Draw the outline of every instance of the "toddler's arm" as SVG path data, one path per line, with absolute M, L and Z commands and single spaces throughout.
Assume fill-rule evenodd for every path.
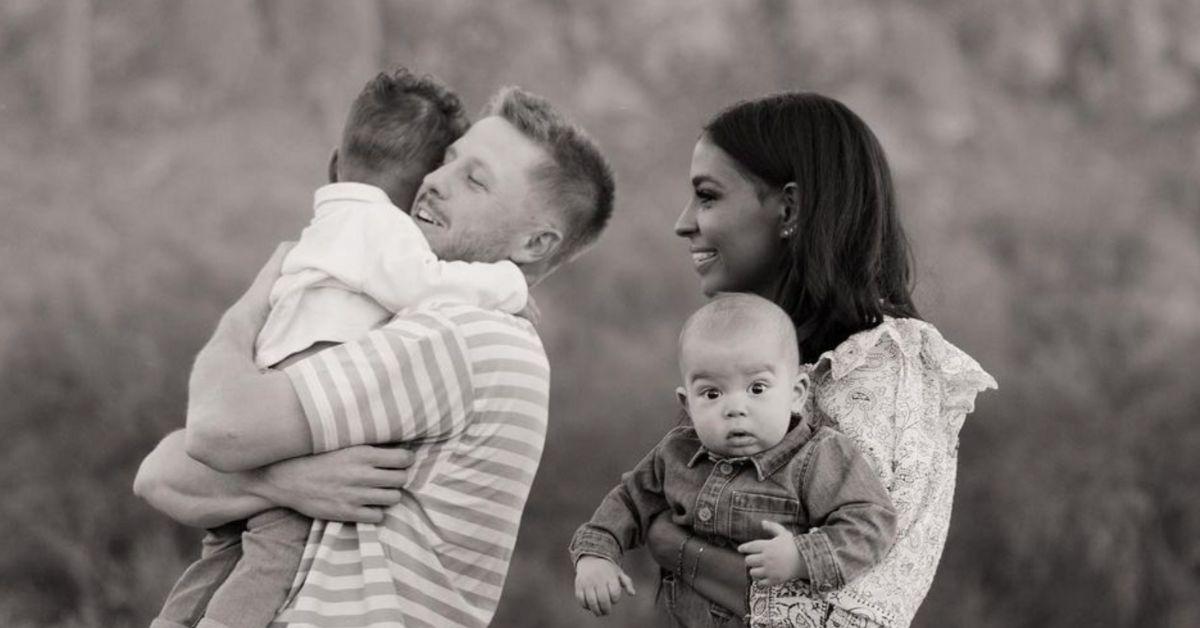
M 896 512 L 887 492 L 877 476 L 849 438 L 827 428 L 816 436 L 815 450 L 802 480 L 802 503 L 811 520 L 821 523 L 806 534 L 791 535 L 784 527 L 764 521 L 764 527 L 774 538 L 742 544 L 738 549 L 746 554 L 751 577 L 769 584 L 777 584 L 794 579 L 806 580 L 817 592 L 838 589 L 879 562 L 894 541 L 896 530 Z
M 484 263 L 438 260 L 414 220 L 397 208 L 376 204 L 362 204 L 337 209 L 321 214 L 304 230 L 300 242 L 290 255 L 285 273 L 307 268 L 326 273 L 345 285 L 374 299 L 389 311 L 396 312 L 431 298 L 443 298 L 453 302 L 473 304 L 485 309 L 499 309 L 513 314 L 524 309 L 528 295 L 528 285 L 523 273 L 512 261 Z

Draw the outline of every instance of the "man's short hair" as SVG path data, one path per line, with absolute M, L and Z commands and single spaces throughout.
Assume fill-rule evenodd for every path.
M 563 242 L 553 258 L 555 264 L 572 259 L 597 239 L 609 221 L 613 209 L 615 185 L 611 167 L 595 143 L 582 128 L 566 119 L 546 100 L 516 87 L 509 86 L 497 91 L 483 111 L 482 116 L 498 116 L 508 121 L 524 135 L 546 151 L 551 159 L 535 168 L 532 177 L 544 202 L 564 219 Z
M 427 75 L 418 77 L 402 67 L 389 72 L 382 72 L 368 82 L 352 103 L 344 129 L 338 160 L 349 166 L 373 172 L 382 172 L 397 168 L 422 175 L 436 168 L 443 158 L 446 148 L 466 132 L 470 122 L 457 95 L 434 77 Z

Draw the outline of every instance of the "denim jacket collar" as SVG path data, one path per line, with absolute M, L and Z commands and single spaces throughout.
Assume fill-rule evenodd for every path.
M 691 469 L 702 457 L 707 456 L 711 459 L 718 460 L 723 459 L 733 461 L 748 460 L 755 466 L 759 481 L 763 481 L 788 462 L 803 445 L 808 442 L 813 432 L 813 428 L 809 419 L 805 418 L 801 420 L 799 425 L 786 434 L 780 443 L 768 449 L 753 455 L 746 457 L 727 458 L 709 451 L 701 443 L 686 465 Z

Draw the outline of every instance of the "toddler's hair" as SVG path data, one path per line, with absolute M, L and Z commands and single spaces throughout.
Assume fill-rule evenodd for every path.
M 700 308 L 687 319 L 680 334 L 679 347 L 681 353 L 688 339 L 698 334 L 708 337 L 736 338 L 737 335 L 746 333 L 769 334 L 779 342 L 784 352 L 784 359 L 791 365 L 799 367 L 801 357 L 795 329 L 790 317 L 779 306 L 767 299 L 753 294 L 743 293 L 723 293 Z
M 353 102 L 345 124 L 339 154 L 339 163 L 345 167 L 373 173 L 383 173 L 398 169 L 417 178 L 439 166 L 447 147 L 462 135 L 470 125 L 459 98 L 453 91 L 430 75 L 418 77 L 402 66 L 390 72 L 382 72 L 369 81 Z
M 564 219 L 563 243 L 554 256 L 554 265 L 573 259 L 597 239 L 606 226 L 613 211 L 615 185 L 611 167 L 594 142 L 582 128 L 566 119 L 546 100 L 516 87 L 509 86 L 499 90 L 484 109 L 483 116 L 501 116 L 537 145 L 543 148 L 550 157 L 549 161 L 537 167 L 533 174 L 541 199 Z

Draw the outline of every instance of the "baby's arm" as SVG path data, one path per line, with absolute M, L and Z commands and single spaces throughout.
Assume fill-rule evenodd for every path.
M 622 588 L 633 594 L 632 580 L 619 568 L 618 563 L 624 551 L 635 548 L 643 543 L 650 521 L 655 514 L 668 508 L 662 485 L 664 466 L 659 453 L 663 443 L 659 443 L 634 469 L 622 475 L 622 482 L 608 493 L 590 520 L 577 530 L 570 544 L 570 553 L 576 568 L 575 596 L 583 607 L 597 615 L 607 615 L 620 596 Z M 662 441 L 671 438 L 672 432 Z
M 792 535 L 780 525 L 764 521 L 764 527 L 773 538 L 743 544 L 738 550 L 746 554 L 751 577 L 771 586 L 795 579 L 807 581 L 817 592 L 838 589 L 882 560 L 895 538 L 896 514 L 888 493 L 870 466 L 847 437 L 831 429 L 818 434 L 814 452 L 801 483 L 801 501 L 812 522 L 821 522 L 806 534 Z

